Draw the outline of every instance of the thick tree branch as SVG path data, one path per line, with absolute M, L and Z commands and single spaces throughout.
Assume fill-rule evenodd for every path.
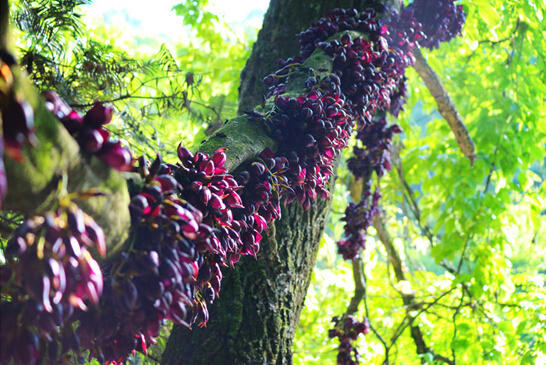
M 456 140 L 463 154 L 469 159 L 472 166 L 477 157 L 473 140 L 471 138 L 464 122 L 456 107 L 435 71 L 428 64 L 419 49 L 414 49 L 413 54 L 415 57 L 415 63 L 414 67 L 421 77 L 430 91 L 436 102 L 440 113 L 446 120 L 455 135 Z

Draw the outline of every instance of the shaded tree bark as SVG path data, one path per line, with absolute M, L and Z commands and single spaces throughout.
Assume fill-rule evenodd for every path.
M 241 83 L 239 89 L 239 114 L 252 109 L 261 102 L 262 95 L 267 88 L 260 81 L 265 75 L 277 69 L 276 64 L 277 59 L 285 59 L 299 55 L 299 47 L 297 35 L 309 27 L 317 20 L 336 8 L 355 8 L 361 10 L 371 7 L 379 7 L 386 1 L 366 0 L 318 0 L 308 1 L 286 0 L 271 0 L 268 10 L 264 17 L 263 26 L 253 47 L 251 55 L 241 73 Z

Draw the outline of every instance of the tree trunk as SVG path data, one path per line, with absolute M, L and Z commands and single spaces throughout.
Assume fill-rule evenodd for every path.
M 254 45 L 251 55 L 241 73 L 241 83 L 239 89 L 239 114 L 252 109 L 261 102 L 261 98 L 266 89 L 261 81 L 264 76 L 277 69 L 276 60 L 299 56 L 298 34 L 308 28 L 316 21 L 335 8 L 355 8 L 361 11 L 369 7 L 376 7 L 384 1 L 368 0 L 316 0 L 308 1 L 286 0 L 271 0 L 268 10 L 265 15 L 263 25 L 258 35 L 258 39 Z
M 257 261 L 251 257 L 244 257 L 233 269 L 229 268 L 223 271 L 222 290 L 218 299 L 209 307 L 210 319 L 205 329 L 194 326 L 193 330 L 180 326 L 174 326 L 162 359 L 162 365 L 196 364 L 224 365 L 231 364 L 292 364 L 292 344 L 309 284 L 329 208 L 329 201 L 319 200 L 306 212 L 296 201 L 282 210 L 282 218 L 270 227 L 263 240 Z M 260 81 L 262 77 L 276 69 L 275 60 L 299 55 L 298 33 L 306 29 L 315 21 L 337 7 L 362 9 L 382 3 L 377 1 L 321 0 L 306 2 L 291 0 L 272 0 L 264 19 L 264 23 L 250 57 L 241 75 L 239 112 L 250 109 L 261 102 L 261 97 L 265 90 Z M 336 181 L 331 181 L 331 188 Z

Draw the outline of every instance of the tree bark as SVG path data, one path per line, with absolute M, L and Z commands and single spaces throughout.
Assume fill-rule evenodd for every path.
M 261 102 L 261 98 L 267 88 L 261 81 L 263 77 L 277 69 L 276 60 L 299 56 L 299 45 L 297 35 L 308 28 L 317 20 L 336 8 L 355 8 L 361 11 L 369 7 L 376 8 L 386 1 L 362 0 L 318 0 L 308 1 L 286 0 L 271 0 L 268 10 L 265 15 L 262 28 L 259 33 L 251 54 L 241 74 L 241 81 L 239 89 L 239 114 L 252 109 Z
M 319 200 L 306 212 L 296 201 L 282 210 L 282 219 L 271 225 L 263 240 L 257 261 L 251 257 L 245 257 L 232 269 L 223 270 L 222 290 L 218 299 L 210 307 L 210 319 L 205 329 L 195 327 L 191 330 L 181 326 L 174 326 L 162 359 L 161 365 L 198 364 L 222 365 L 257 364 L 292 364 L 292 344 L 307 291 L 329 209 L 329 201 Z M 378 1 L 321 0 L 310 2 L 290 0 L 272 0 L 264 19 L 264 23 L 250 57 L 241 75 L 239 111 L 250 110 L 261 102 L 265 88 L 260 81 L 262 77 L 276 69 L 275 60 L 299 55 L 298 39 L 295 35 L 306 29 L 315 21 L 337 7 L 363 9 L 383 3 Z M 335 181 L 330 181 L 333 188 Z

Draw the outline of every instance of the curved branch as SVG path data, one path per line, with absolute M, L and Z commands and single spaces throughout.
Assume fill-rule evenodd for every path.
M 439 113 L 446 119 L 455 136 L 456 140 L 464 156 L 469 159 L 472 167 L 477 157 L 473 140 L 470 136 L 467 128 L 453 101 L 449 95 L 435 71 L 427 63 L 419 49 L 414 49 L 413 54 L 415 57 L 415 63 L 414 67 L 429 89 L 437 104 Z
M 366 293 L 366 285 L 364 277 L 364 270 L 361 256 L 356 258 L 357 259 L 352 260 L 352 266 L 353 276 L 355 284 L 355 289 L 353 297 L 352 297 L 346 312 L 346 315 L 354 315 L 358 309 L 358 306 L 364 297 Z

